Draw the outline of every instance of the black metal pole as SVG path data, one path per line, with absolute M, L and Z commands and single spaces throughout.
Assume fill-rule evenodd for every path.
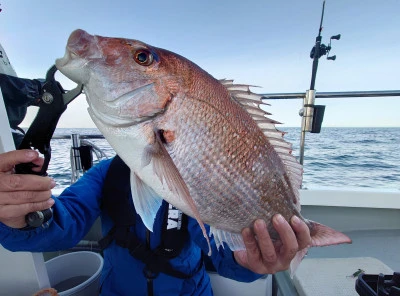
M 322 36 L 321 36 L 323 19 L 324 15 L 325 2 L 324 0 L 323 5 L 322 12 L 319 30 L 318 32 L 318 36 L 316 37 L 315 50 L 313 59 L 312 72 L 311 82 L 310 86 L 310 90 L 314 90 L 315 88 L 315 83 L 318 65 L 318 63 L 320 56 L 320 48 L 321 44 Z

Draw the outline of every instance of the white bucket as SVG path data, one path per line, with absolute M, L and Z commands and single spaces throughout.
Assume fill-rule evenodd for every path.
M 103 265 L 103 258 L 97 253 L 86 251 L 80 251 L 58 256 L 50 260 L 45 263 L 48 273 L 51 287 L 57 290 L 60 296 L 91 296 L 99 294 L 100 280 L 100 276 Z

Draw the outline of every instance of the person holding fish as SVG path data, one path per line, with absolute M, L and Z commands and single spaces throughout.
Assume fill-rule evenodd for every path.
M 177 54 L 134 40 L 93 36 L 82 30 L 76 30 L 70 35 L 65 56 L 56 62 L 57 68 L 70 79 L 83 85 L 89 104 L 89 113 L 97 126 L 117 153 L 117 157 L 99 163 L 56 198 L 50 193 L 55 184 L 51 178 L 32 175 L 17 175 L 13 173 L 14 165 L 31 162 L 41 165 L 41 159 L 35 151 L 23 150 L 0 154 L 0 242 L 5 248 L 15 251 L 50 251 L 70 248 L 80 241 L 89 230 L 97 217 L 101 217 L 104 237 L 100 243 L 104 250 L 105 261 L 101 281 L 101 295 L 212 295 L 212 288 L 202 260 L 208 257 L 218 273 L 225 277 L 244 282 L 254 281 L 265 274 L 271 274 L 290 268 L 292 272 L 300 262 L 309 247 L 351 242 L 346 236 L 326 226 L 303 218 L 300 213 L 299 192 L 303 170 L 291 153 L 291 146 L 282 139 L 282 133 L 275 129 L 275 121 L 268 119 L 260 108 L 261 97 L 249 91 L 248 86 L 234 84 L 230 81 L 218 81 L 196 65 Z M 42 210 L 53 207 L 53 216 L 46 227 L 34 228 L 26 227 L 25 216 L 29 212 Z
M 33 175 L 18 175 L 13 173 L 13 167 L 18 164 L 31 162 L 40 165 L 42 161 L 37 152 L 30 150 L 19 150 L 0 154 L 0 243 L 6 248 L 13 251 L 28 251 L 37 252 L 63 250 L 73 247 L 86 233 L 99 215 L 103 218 L 103 232 L 112 228 L 110 219 L 101 207 L 102 184 L 107 168 L 110 164 L 109 160 L 95 167 L 57 197 L 51 196 L 51 189 L 56 185 L 52 178 Z M 278 214 L 273 219 L 273 225 L 280 237 L 281 245 L 274 245 L 263 220 L 256 220 L 253 228 L 243 228 L 242 235 L 246 250 L 231 252 L 228 247 L 217 249 L 211 237 L 212 253 L 210 258 L 220 275 L 236 280 L 249 282 L 257 279 L 264 274 L 269 274 L 288 269 L 290 263 L 298 250 L 305 248 L 311 244 L 308 227 L 300 219 L 293 218 L 290 224 Z M 187 226 L 190 237 L 186 242 L 179 255 L 171 260 L 171 265 L 179 270 L 192 276 L 188 278 L 180 278 L 161 273 L 153 279 L 154 295 L 212 295 L 210 281 L 202 263 L 202 252 L 207 256 L 208 246 L 196 221 L 190 217 Z M 113 243 L 104 250 L 105 264 L 102 276 L 102 286 L 101 295 L 130 295 L 133 291 L 139 295 L 147 295 L 147 280 L 143 272 L 144 264 L 130 255 L 128 251 Z M 53 218 L 47 228 L 26 228 L 25 215 L 30 212 L 47 209 L 53 207 Z M 158 246 L 162 232 L 162 217 L 157 217 L 150 240 L 151 245 Z M 138 221 L 136 228 L 137 233 L 146 232 L 144 224 Z M 146 242 L 146 235 L 141 235 L 142 242 Z M 160 211 L 167 210 L 163 207 Z

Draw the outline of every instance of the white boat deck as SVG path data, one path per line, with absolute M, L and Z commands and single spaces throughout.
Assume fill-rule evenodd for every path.
M 314 248 L 310 249 L 308 254 L 301 264 L 293 280 L 292 280 L 287 272 L 280 272 L 274 276 L 274 291 L 272 295 L 291 295 L 295 296 L 334 295 L 338 296 L 357 295 L 355 288 L 355 280 L 357 279 L 350 276 L 359 269 L 364 270 L 366 274 L 391 274 L 395 271 L 400 271 L 400 230 L 393 230 L 365 230 L 344 232 L 353 239 L 353 244 Z
M 314 190 L 312 191 L 302 191 L 302 213 L 306 218 L 317 221 L 347 234 L 352 240 L 353 244 L 330 246 L 310 249 L 307 256 L 300 265 L 298 271 L 292 280 L 287 272 L 280 272 L 274 276 L 272 295 L 312 296 L 317 295 L 358 295 L 355 289 L 355 279 L 350 276 L 360 268 L 368 274 L 376 274 L 380 273 L 391 274 L 395 271 L 400 271 L 400 192 L 371 191 L 335 190 Z M 317 200 L 316 196 L 321 196 Z
M 293 279 L 293 283 L 299 296 L 345 296 L 358 295 L 355 286 L 357 278 L 354 274 L 358 273 L 361 270 L 368 274 L 392 274 L 393 270 L 376 258 L 368 257 L 356 257 L 352 258 L 308 258 L 302 262 Z M 297 295 L 293 293 L 292 295 Z

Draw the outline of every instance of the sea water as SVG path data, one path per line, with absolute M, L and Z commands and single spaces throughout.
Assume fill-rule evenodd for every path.
M 306 133 L 306 139 L 304 165 L 303 188 L 319 188 L 324 187 L 347 188 L 369 188 L 400 191 L 400 128 L 323 128 L 319 134 Z M 52 140 L 52 157 L 48 171 L 49 175 L 55 179 L 58 187 L 67 187 L 70 183 L 70 152 L 71 140 Z M 293 153 L 297 158 L 299 154 L 300 128 L 280 128 L 287 133 L 284 138 L 293 144 Z M 92 134 L 101 135 L 97 129 L 57 129 L 55 135 L 70 135 L 74 133 L 83 135 Z M 108 157 L 115 156 L 114 152 L 105 139 L 91 139 L 90 141 L 104 151 Z

